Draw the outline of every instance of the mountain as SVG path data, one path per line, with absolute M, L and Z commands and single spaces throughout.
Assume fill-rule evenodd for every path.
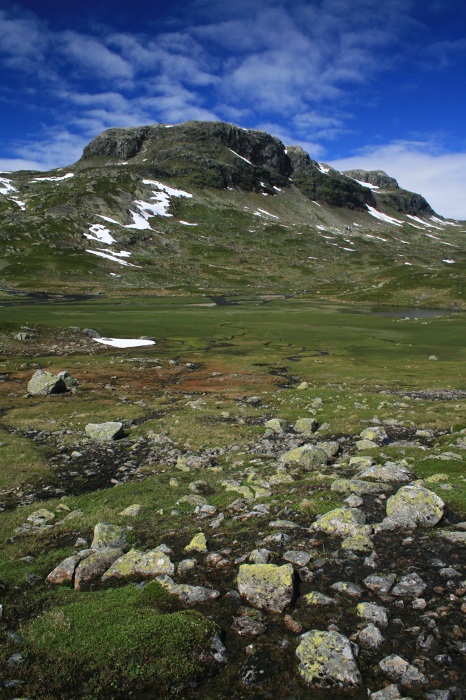
M 406 191 L 384 172 L 356 170 L 341 173 L 310 158 L 302 148 L 286 145 L 266 132 L 244 129 L 220 122 L 188 122 L 173 126 L 162 124 L 104 131 L 87 145 L 79 162 L 47 173 L 27 171 L 4 173 L 0 178 L 0 217 L 3 252 L 0 275 L 2 289 L 58 293 L 103 293 L 114 295 L 141 293 L 178 294 L 285 293 L 318 295 L 322 298 L 420 305 L 463 305 L 466 301 L 463 281 L 466 224 L 439 217 L 421 195 Z

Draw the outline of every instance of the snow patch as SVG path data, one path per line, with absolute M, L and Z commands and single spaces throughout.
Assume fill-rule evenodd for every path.
M 368 213 L 379 220 L 399 226 L 403 225 L 403 222 L 393 217 L 391 217 L 379 211 L 373 207 L 367 205 Z
M 321 163 L 317 163 L 318 168 L 322 174 L 327 174 L 330 172 L 330 168 Z
M 117 263 L 124 266 L 136 267 L 140 267 L 140 266 L 132 264 L 123 260 L 116 254 L 110 254 L 106 252 L 95 250 L 86 249 L 86 252 L 96 255 Z
M 35 178 L 34 177 L 33 182 L 38 182 L 47 181 L 56 182 L 65 180 L 74 177 L 74 173 L 68 173 L 63 176 L 59 177 L 49 177 Z
M 279 217 L 268 212 L 259 208 L 258 209 L 255 213 L 254 211 L 254 215 L 259 216 L 260 216 L 263 214 L 273 218 L 278 219 Z
M 377 190 L 381 189 L 377 186 L 367 182 L 360 181 L 354 178 L 349 178 L 352 179 L 360 185 L 364 187 L 368 188 L 372 190 Z
M 187 222 L 183 220 L 180 220 L 179 223 L 188 226 L 198 226 L 198 224 L 197 223 L 193 223 Z
M 236 152 L 233 150 L 229 148 L 230 152 L 231 152 L 239 158 L 246 162 L 247 163 L 252 166 L 252 163 L 246 158 L 240 155 Z
M 283 190 L 281 188 L 274 186 L 273 185 L 273 189 L 277 191 L 278 192 L 282 192 Z
M 146 346 L 154 345 L 156 341 L 150 340 L 140 339 L 118 338 L 91 338 L 96 342 L 106 345 L 118 348 L 124 348 Z
M 84 233 L 83 235 L 90 240 L 92 240 L 110 245 L 116 242 L 109 230 L 102 225 L 98 224 L 94 224 L 89 227 L 90 233 Z
M 442 262 L 449 264 L 454 264 L 456 261 L 452 259 L 443 259 Z

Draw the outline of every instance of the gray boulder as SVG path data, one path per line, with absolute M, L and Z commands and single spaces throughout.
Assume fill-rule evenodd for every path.
M 100 441 L 111 441 L 123 436 L 123 424 L 120 422 L 107 422 L 98 424 L 90 423 L 85 426 L 85 431 L 87 436 L 92 439 Z
M 108 547 L 97 550 L 81 561 L 75 571 L 74 578 L 74 586 L 76 590 L 85 590 L 91 587 L 92 583 L 99 581 L 105 572 L 123 553 L 122 549 L 115 547 Z
M 361 675 L 354 656 L 353 647 L 348 639 L 335 631 L 329 631 L 311 630 L 300 637 L 300 643 L 295 651 L 300 661 L 299 672 L 305 683 L 314 688 L 333 688 L 338 687 L 348 689 L 360 686 L 362 682 Z
M 29 381 L 27 389 L 29 394 L 37 396 L 47 396 L 47 395 L 63 393 L 67 391 L 67 387 L 63 377 L 59 375 L 55 375 L 50 372 L 43 370 L 37 370 Z

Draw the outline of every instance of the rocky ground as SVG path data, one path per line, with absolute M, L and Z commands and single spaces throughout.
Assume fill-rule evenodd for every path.
M 261 396 L 236 397 L 237 413 L 226 411 L 211 426 L 211 443 L 195 450 L 174 439 L 167 430 L 148 430 L 134 437 L 134 420 L 88 423 L 83 430 L 10 429 L 45 450 L 52 469 L 38 480 L 4 489 L 0 495 L 10 554 L 17 548 L 17 559 L 30 566 L 46 552 L 47 568 L 42 575 L 30 573 L 18 583 L 0 582 L 3 656 L 0 678 L 6 697 L 131 697 L 284 698 L 369 697 L 379 700 L 410 697 L 431 700 L 456 700 L 465 696 L 466 522 L 449 504 L 449 463 L 461 465 L 466 447 L 465 429 L 452 432 L 388 418 L 370 423 L 357 433 L 334 433 L 321 417 L 323 399 L 314 396 L 307 412 L 290 422 Z M 177 611 L 195 610 L 210 628 L 196 654 L 198 669 L 189 679 L 156 687 L 151 683 L 92 690 L 84 667 L 75 666 L 76 676 L 47 686 L 37 665 L 48 651 L 35 645 L 72 645 L 69 628 L 56 625 L 57 598 L 62 588 L 74 598 L 61 611 L 64 621 L 73 604 L 90 604 L 93 596 L 137 589 L 137 595 L 163 587 Z M 26 368 L 29 396 L 57 402 L 82 390 L 71 376 Z M 216 444 L 216 426 L 249 425 L 256 431 L 246 443 L 233 440 Z M 41 597 L 39 624 L 24 612 L 24 598 Z M 410 399 L 459 401 L 465 392 L 435 395 L 427 390 Z M 191 393 L 184 404 L 193 412 L 202 411 L 206 399 Z M 421 479 L 422 460 L 438 459 L 438 471 Z M 118 609 L 121 619 L 130 614 L 124 604 Z M 39 627 L 56 620 L 46 635 Z M 90 506 L 92 494 L 99 494 L 98 505 Z M 196 371 L 194 364 L 182 372 Z M 423 457 L 414 460 L 412 450 Z

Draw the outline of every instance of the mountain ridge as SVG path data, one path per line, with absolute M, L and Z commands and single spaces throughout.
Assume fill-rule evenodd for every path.
M 0 177 L 0 220 L 5 253 L 0 270 L 0 285 L 5 288 L 61 292 L 148 293 L 223 293 L 250 292 L 314 294 L 341 300 L 444 305 L 463 303 L 461 280 L 464 263 L 464 224 L 440 218 L 421 195 L 401 189 L 395 179 L 381 171 L 350 171 L 342 173 L 314 160 L 299 146 L 287 146 L 267 132 L 243 129 L 223 122 L 188 122 L 171 126 L 163 124 L 107 130 L 92 140 L 74 165 L 45 173 L 20 171 Z

